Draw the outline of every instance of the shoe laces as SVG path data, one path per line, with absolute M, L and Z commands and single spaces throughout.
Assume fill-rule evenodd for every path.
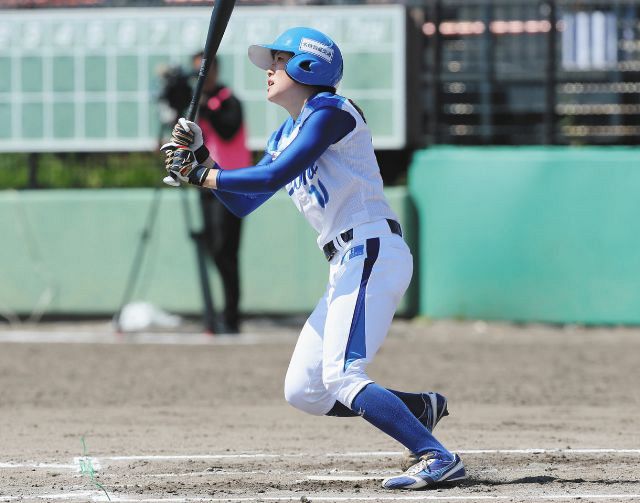
M 410 475 L 414 475 L 420 472 L 428 469 L 431 464 L 435 462 L 438 458 L 437 453 L 433 452 L 428 452 L 421 456 L 419 461 L 406 470 L 406 474 Z

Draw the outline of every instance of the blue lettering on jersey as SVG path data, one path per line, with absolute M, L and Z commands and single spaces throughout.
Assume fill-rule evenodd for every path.
M 321 182 L 319 178 L 318 180 L 318 184 L 320 188 L 324 197 L 325 204 L 328 203 L 329 199 L 329 194 L 327 190 L 323 184 Z
M 319 178 L 317 179 L 318 188 L 310 182 L 315 178 L 319 168 L 317 164 L 314 165 L 307 168 L 295 179 L 285 187 L 289 196 L 293 196 L 294 192 L 305 186 L 308 186 L 307 192 L 317 201 L 321 208 L 325 208 L 329 200 L 329 193 L 325 186 L 321 182 Z
M 309 189 L 309 194 L 313 196 L 321 207 L 321 208 L 325 208 L 326 204 L 326 202 L 323 196 L 314 185 L 311 185 Z

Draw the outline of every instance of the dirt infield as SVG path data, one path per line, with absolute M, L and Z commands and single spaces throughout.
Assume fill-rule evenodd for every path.
M 112 336 L 106 323 L 69 326 L 53 325 L 18 331 L 0 325 L 0 501 L 108 501 L 166 502 L 191 501 L 572 501 L 640 501 L 640 329 L 560 327 L 451 322 L 399 321 L 395 326 L 369 372 L 382 385 L 409 391 L 436 390 L 448 395 L 451 415 L 439 424 L 435 434 L 448 448 L 460 452 L 471 478 L 458 486 L 418 492 L 391 492 L 380 489 L 380 478 L 398 471 L 400 446 L 357 417 L 348 419 L 307 416 L 286 405 L 281 386 L 298 327 L 252 322 L 240 338 L 214 338 L 189 334 L 125 337 Z

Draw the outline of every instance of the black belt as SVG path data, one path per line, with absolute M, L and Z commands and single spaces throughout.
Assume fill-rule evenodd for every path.
M 333 241 L 333 240 L 323 246 L 323 251 L 327 261 L 331 261 L 331 260 L 335 255 L 338 251 Z M 397 235 L 402 236 L 402 232 L 400 224 L 396 220 L 386 219 L 387 222 L 392 233 Z M 340 234 L 340 237 L 344 243 L 351 241 L 353 238 L 353 229 L 350 229 Z

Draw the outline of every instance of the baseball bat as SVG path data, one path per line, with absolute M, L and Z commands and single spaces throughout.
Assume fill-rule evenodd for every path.
M 209 69 L 218 49 L 235 5 L 235 0 L 216 0 L 211 16 L 201 64 L 196 84 L 189 107 L 187 111 L 186 119 L 190 121 L 195 121 L 197 116 L 202 91 Z M 180 149 L 175 152 L 173 163 L 173 167 L 177 169 L 182 163 L 185 156 L 189 153 L 184 149 Z M 163 179 L 163 182 L 172 186 L 179 186 L 180 183 L 175 174 L 171 173 Z

